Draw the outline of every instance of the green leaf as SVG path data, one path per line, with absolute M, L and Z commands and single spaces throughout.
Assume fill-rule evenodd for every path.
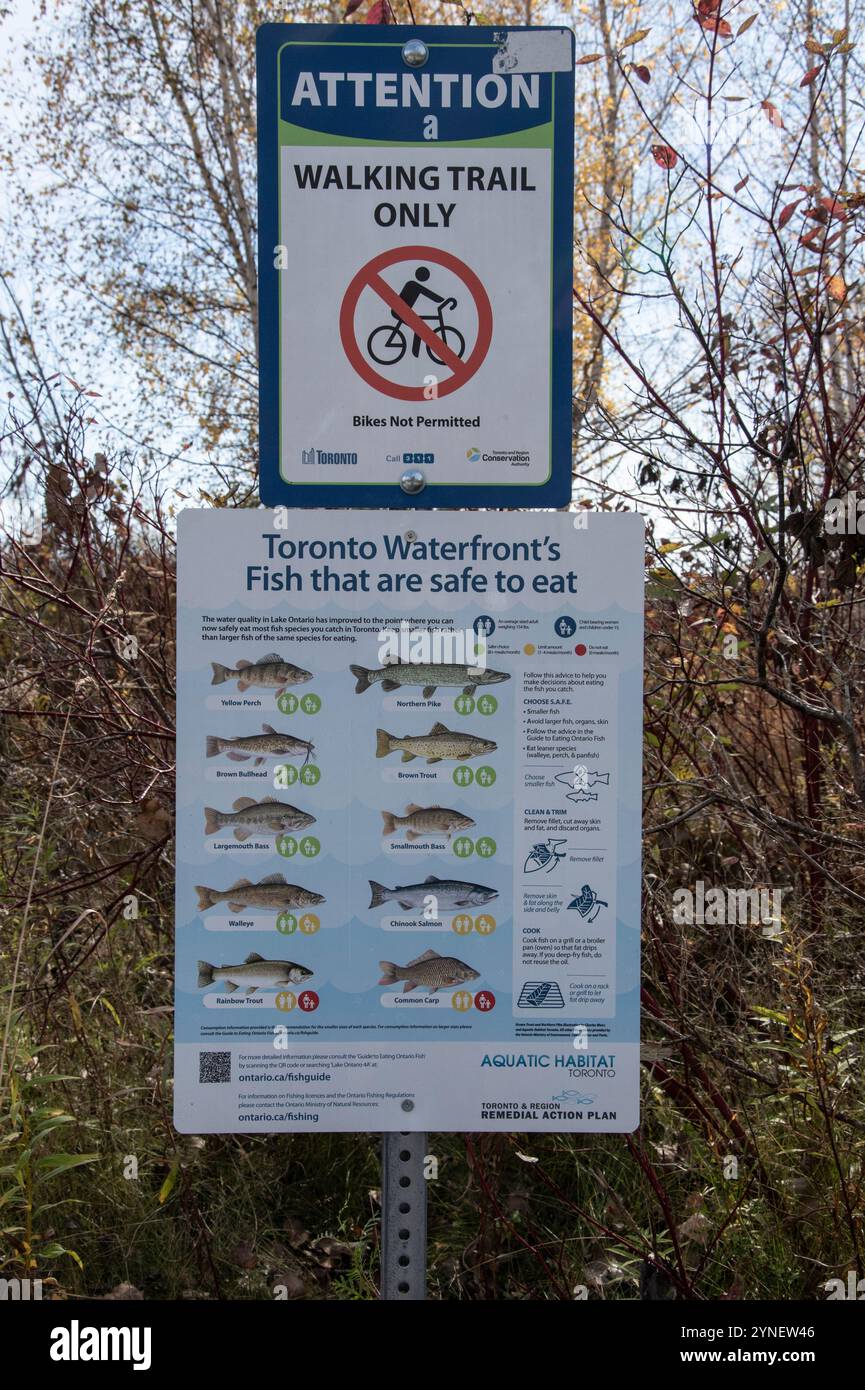
M 97 1161 L 101 1156 L 97 1153 L 79 1155 L 64 1153 L 49 1155 L 39 1158 L 35 1162 L 34 1167 L 41 1177 L 49 1178 L 76 1167 Z
M 167 1200 L 176 1184 L 179 1173 L 179 1161 L 175 1161 L 165 1179 L 160 1189 L 158 1199 L 161 1205 Z

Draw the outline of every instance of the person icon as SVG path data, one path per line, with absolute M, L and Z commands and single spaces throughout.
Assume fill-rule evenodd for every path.
M 445 303 L 445 297 L 426 287 L 426 283 L 430 277 L 430 270 L 425 266 L 420 266 L 415 271 L 413 279 L 409 279 L 399 293 L 399 298 L 408 308 L 413 309 L 418 299 L 424 297 L 434 304 L 441 304 Z M 416 332 L 413 337 L 412 350 L 412 355 L 417 358 L 420 352 L 421 344 L 421 338 Z M 398 326 L 404 322 L 396 310 L 391 310 L 392 314 Z

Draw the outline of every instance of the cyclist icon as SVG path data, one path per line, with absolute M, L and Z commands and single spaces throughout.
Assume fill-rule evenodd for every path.
M 435 313 L 418 315 L 425 321 L 431 323 L 433 332 L 461 360 L 465 351 L 465 340 L 462 334 L 454 325 L 445 322 L 444 313 L 457 307 L 457 300 L 453 297 L 446 297 L 427 287 L 431 271 L 425 266 L 419 266 L 400 291 L 399 298 L 406 307 L 414 312 L 417 300 L 424 298 L 437 306 Z M 408 346 L 404 320 L 395 309 L 390 312 L 395 323 L 379 325 L 370 333 L 367 343 L 367 351 L 371 359 L 380 365 L 395 365 L 404 357 Z M 422 343 L 420 335 L 415 331 L 412 336 L 412 355 L 417 359 Z M 438 357 L 431 346 L 427 344 L 427 353 L 433 362 L 442 365 L 444 360 Z

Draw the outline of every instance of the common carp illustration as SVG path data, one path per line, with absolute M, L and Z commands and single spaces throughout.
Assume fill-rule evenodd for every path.
M 377 729 L 376 757 L 381 758 L 396 750 L 402 750 L 402 761 L 406 762 L 418 757 L 426 757 L 427 763 L 436 763 L 444 759 L 463 760 L 493 752 L 497 747 L 495 742 L 472 734 L 450 730 L 443 723 L 435 722 L 428 734 L 396 736 L 382 729 Z
M 385 810 L 381 812 L 383 820 L 383 836 L 390 836 L 405 827 L 406 840 L 414 840 L 427 835 L 445 835 L 449 841 L 454 832 L 470 829 L 476 823 L 468 816 L 454 810 L 437 806 L 422 807 L 413 803 L 407 806 L 404 815 L 400 816 Z
M 289 734 L 277 732 L 269 723 L 263 723 L 261 734 L 237 737 L 206 736 L 206 756 L 210 758 L 224 753 L 232 761 L 246 761 L 254 757 L 256 767 L 268 756 L 304 757 L 305 763 L 315 751 L 312 743 Z
M 253 833 L 299 831 L 315 823 L 315 817 L 289 804 L 273 798 L 266 798 L 257 803 L 252 797 L 241 796 L 234 801 L 232 810 L 224 812 L 211 807 L 205 807 L 205 835 L 217 834 L 222 828 L 231 827 L 236 841 L 246 841 Z
M 290 984 L 298 985 L 309 979 L 315 973 L 306 967 L 290 961 L 264 959 L 259 953 L 251 952 L 242 964 L 217 966 L 202 960 L 198 960 L 198 988 L 206 988 L 214 984 L 220 985 L 226 992 L 233 992 L 242 987 L 249 996 L 260 989 L 273 988 Z
M 326 901 L 322 895 L 299 886 L 287 883 L 283 875 L 275 873 L 255 884 L 243 877 L 226 890 L 219 890 L 196 884 L 196 890 L 199 896 L 198 910 L 202 912 L 224 901 L 234 911 L 240 911 L 251 907 L 277 911 L 312 906 Z
M 490 901 L 498 896 L 497 890 L 470 882 L 438 878 L 432 874 L 421 883 L 388 888 L 373 880 L 369 880 L 371 892 L 370 909 L 378 907 L 388 901 L 396 901 L 404 910 L 415 910 L 423 907 L 431 895 L 435 897 L 440 909 L 448 910 L 469 906 L 476 906 Z
M 245 660 L 238 661 L 236 669 L 212 662 L 213 675 L 211 685 L 218 685 L 233 679 L 238 679 L 238 690 L 242 692 L 251 687 L 274 689 L 279 693 L 289 686 L 304 683 L 312 678 L 312 673 L 285 661 L 278 655 L 271 654 L 261 658 L 255 663 Z
M 457 958 L 439 955 L 435 950 L 430 949 L 414 960 L 403 966 L 387 961 L 379 961 L 383 976 L 378 982 L 380 986 L 388 986 L 405 980 L 403 994 L 420 987 L 431 993 L 436 993 L 439 989 L 457 986 L 478 978 L 480 973 Z
M 509 673 L 452 663 L 400 663 L 390 663 L 382 668 L 369 669 L 353 664 L 349 669 L 356 678 L 355 693 L 362 693 L 378 682 L 386 693 L 404 686 L 421 685 L 423 698 L 429 699 L 440 685 L 462 687 L 462 693 L 467 696 L 473 695 L 478 685 L 490 685 L 510 679 Z

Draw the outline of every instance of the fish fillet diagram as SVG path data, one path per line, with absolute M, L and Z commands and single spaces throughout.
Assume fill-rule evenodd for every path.
M 640 526 L 636 517 L 598 516 L 581 532 L 563 515 L 486 516 L 482 535 L 472 514 L 413 518 L 411 534 L 392 513 L 310 513 L 287 529 L 268 511 L 224 516 L 215 510 L 180 514 L 179 713 L 176 977 L 176 1121 L 181 1131 L 401 1128 L 407 1112 L 425 1130 L 512 1128 L 515 1099 L 524 1128 L 630 1129 L 637 1115 L 639 896 L 639 700 L 641 649 Z

